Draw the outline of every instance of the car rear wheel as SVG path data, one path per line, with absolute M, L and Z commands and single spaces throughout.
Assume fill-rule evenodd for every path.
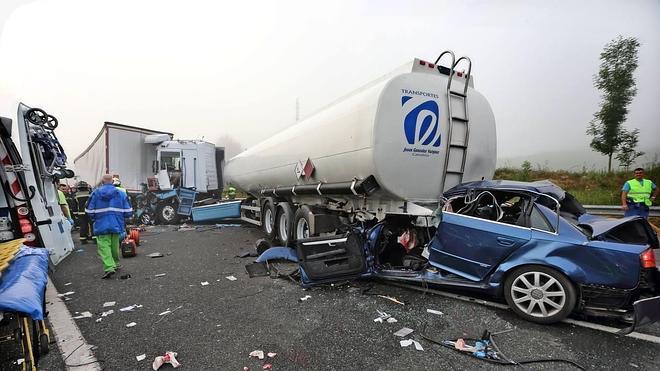
M 560 321 L 569 315 L 575 307 L 577 294 L 574 286 L 564 275 L 550 268 L 542 266 L 525 266 L 516 269 L 506 278 L 504 291 L 505 297 L 508 304 L 514 312 L 523 318 L 532 322 L 547 324 Z

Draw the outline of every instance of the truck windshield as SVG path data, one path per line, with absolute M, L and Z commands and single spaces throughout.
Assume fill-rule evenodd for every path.
M 181 171 L 181 157 L 180 152 L 161 152 L 161 170 L 167 170 L 168 172 L 175 171 Z

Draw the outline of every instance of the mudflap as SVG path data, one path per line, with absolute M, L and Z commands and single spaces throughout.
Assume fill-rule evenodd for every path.
M 635 301 L 633 305 L 634 309 L 634 317 L 632 325 L 619 331 L 618 334 L 625 335 L 633 332 L 635 328 L 657 322 L 660 322 L 660 296 L 642 299 Z

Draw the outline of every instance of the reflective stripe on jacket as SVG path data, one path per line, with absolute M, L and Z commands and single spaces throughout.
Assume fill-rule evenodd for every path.
M 128 218 L 132 216 L 133 211 L 128 201 L 128 198 L 126 193 L 118 189 L 112 184 L 106 184 L 93 192 L 89 200 L 87 208 L 85 210 L 93 222 L 94 232 L 96 235 L 120 233 L 124 232 L 125 225 L 124 218 Z

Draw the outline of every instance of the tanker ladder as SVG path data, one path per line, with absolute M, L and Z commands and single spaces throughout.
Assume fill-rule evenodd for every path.
M 446 141 L 446 153 L 444 167 L 445 171 L 442 180 L 440 189 L 442 194 L 445 190 L 463 182 L 467 153 L 469 137 L 469 120 L 467 98 L 468 89 L 471 76 L 471 60 L 464 56 L 455 61 L 455 54 L 451 51 L 444 51 L 437 59 L 435 64 L 439 66 L 440 59 L 446 54 L 451 55 L 451 68 L 449 72 L 449 77 L 446 89 L 448 116 L 448 137 Z M 452 84 L 455 73 L 460 77 L 466 76 L 462 93 L 452 90 Z M 463 61 L 467 63 L 467 75 L 462 72 L 456 72 L 456 66 Z M 462 109 L 454 115 L 452 108 L 452 101 L 456 102 Z M 460 165 L 457 169 L 455 163 L 460 158 Z M 448 185 L 448 175 L 452 177 L 452 182 Z M 450 159 L 454 160 L 450 163 Z M 451 163 L 452 168 L 449 167 Z

